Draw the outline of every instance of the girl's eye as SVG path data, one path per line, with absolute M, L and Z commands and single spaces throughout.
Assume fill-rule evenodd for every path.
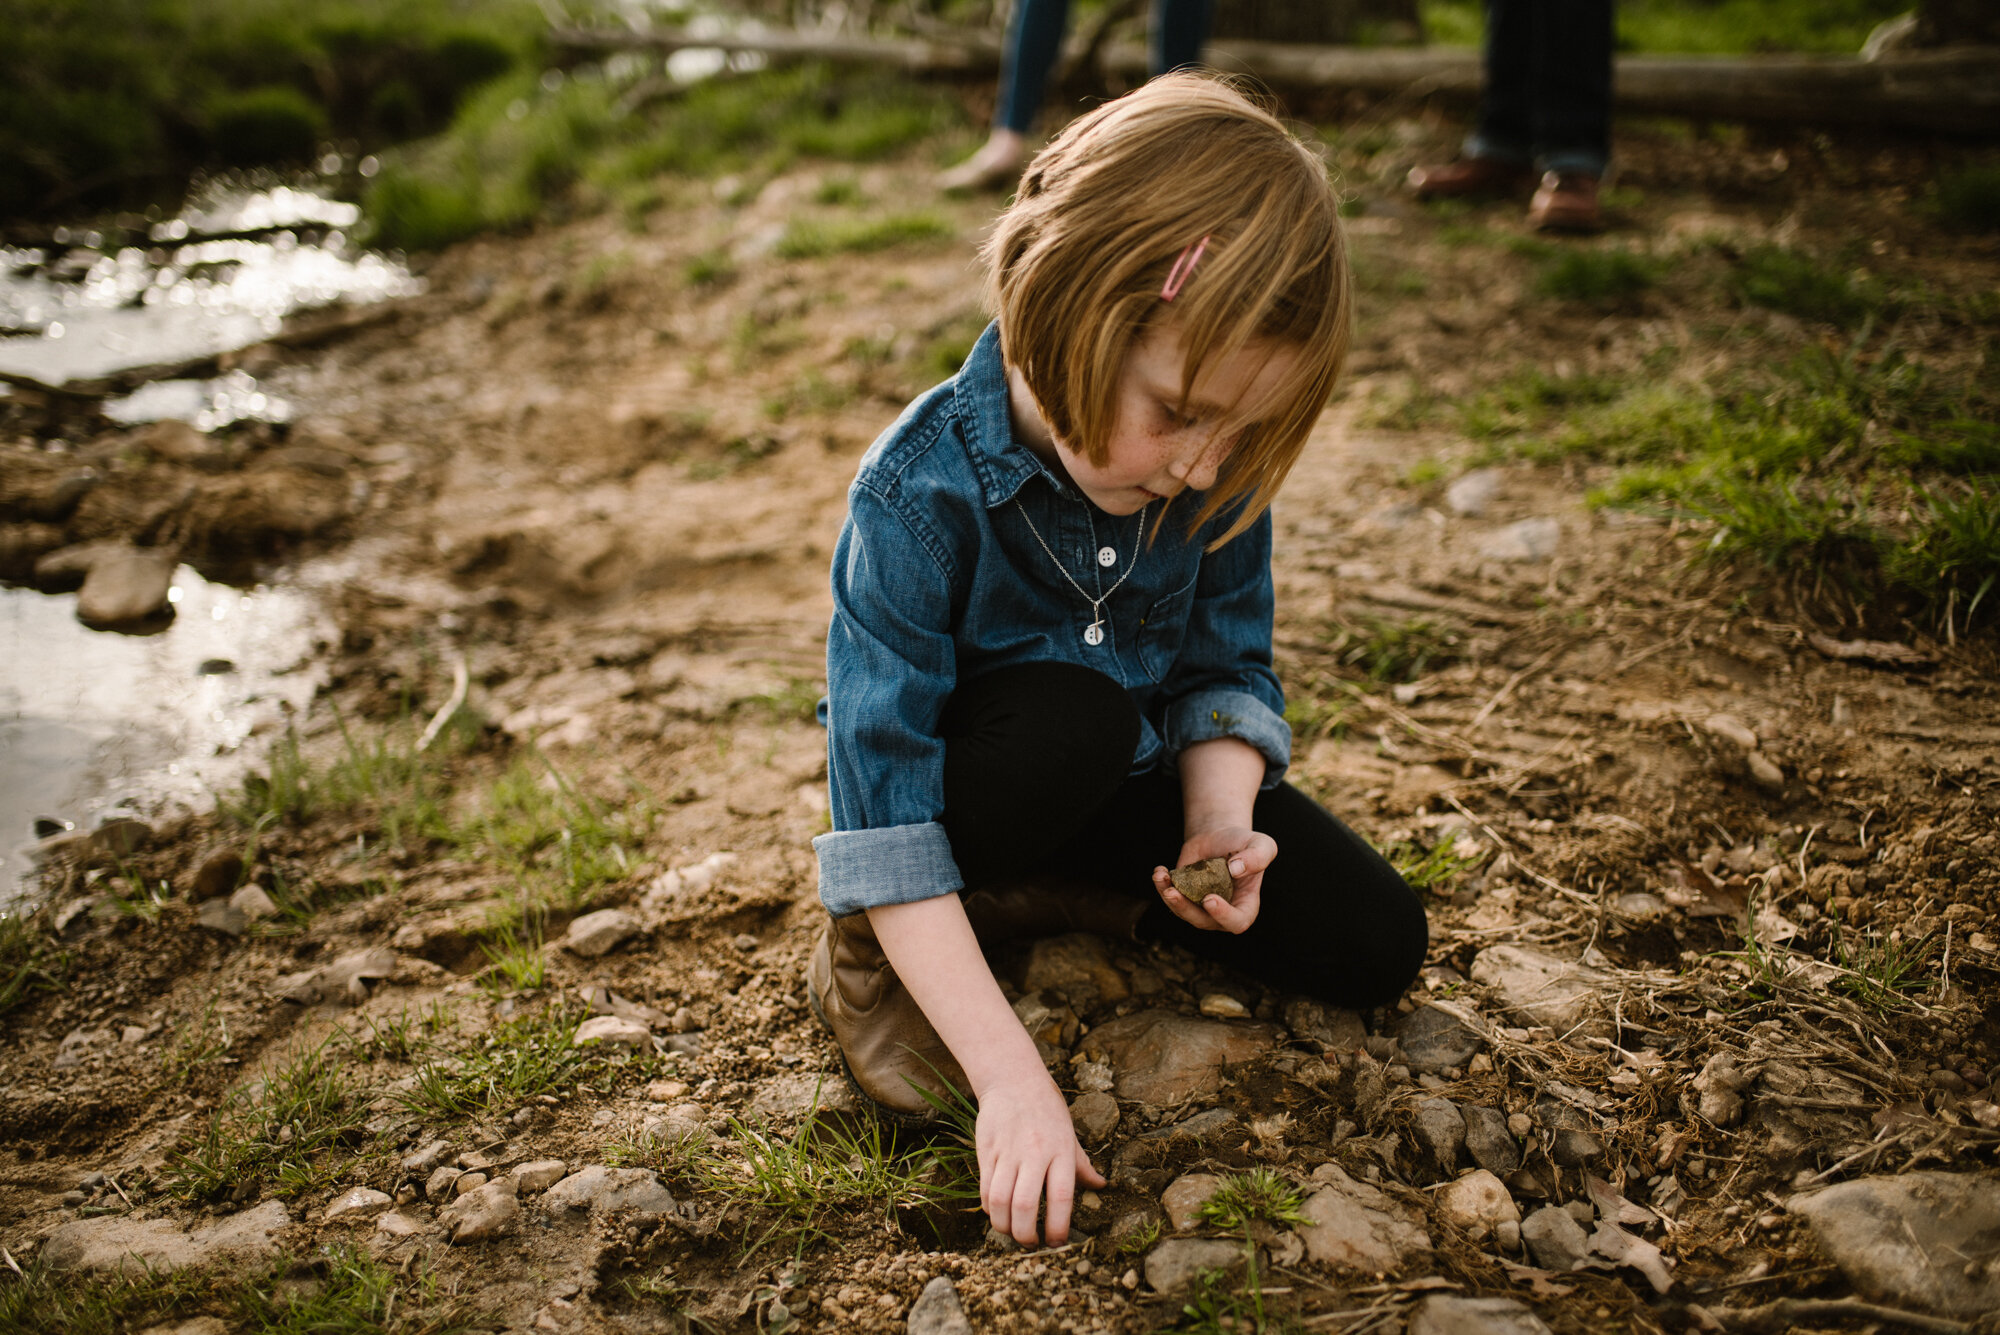
M 1198 425 L 1201 420 L 1197 417 L 1185 414 L 1178 411 L 1170 405 L 1162 404 L 1161 409 L 1163 415 L 1168 424 L 1179 429 L 1187 429 Z

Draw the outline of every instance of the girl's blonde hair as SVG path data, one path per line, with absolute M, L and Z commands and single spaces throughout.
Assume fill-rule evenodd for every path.
M 1350 343 L 1350 286 L 1336 195 L 1322 160 L 1269 113 L 1213 74 L 1166 74 L 1074 121 L 1028 165 L 1016 196 L 983 249 L 989 301 L 997 313 L 1004 357 L 1023 374 L 1055 437 L 1098 465 L 1106 461 L 1120 372 L 1133 342 L 1171 316 L 1187 355 L 1181 390 L 1183 404 L 1206 363 L 1227 358 L 1253 342 L 1280 342 L 1301 352 L 1277 390 L 1275 413 L 1244 428 L 1190 530 L 1244 497 L 1248 503 L 1216 546 L 1237 536 L 1267 509 L 1331 394 Z M 1161 289 L 1177 259 L 1206 237 L 1199 263 L 1170 304 Z

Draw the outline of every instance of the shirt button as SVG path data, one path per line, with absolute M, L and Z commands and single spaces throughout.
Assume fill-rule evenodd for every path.
M 1108 568 L 1115 566 L 1117 559 L 1117 554 L 1114 548 L 1110 546 L 1104 546 L 1097 552 L 1097 559 L 1100 566 Z

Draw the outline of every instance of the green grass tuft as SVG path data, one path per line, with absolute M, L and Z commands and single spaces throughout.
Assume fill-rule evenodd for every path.
M 1536 281 L 1537 290 L 1544 295 L 1601 308 L 1623 306 L 1656 283 L 1660 267 L 1656 261 L 1621 247 L 1598 249 L 1570 248 L 1542 266 Z
M 1384 851 L 1398 872 L 1413 889 L 1420 890 L 1436 887 L 1447 891 L 1461 874 L 1479 863 L 1480 857 L 1460 855 L 1456 850 L 1456 834 L 1448 834 L 1426 850 L 1408 842 L 1397 843 Z
M 870 253 L 912 243 L 934 243 L 955 237 L 955 229 L 939 215 L 926 212 L 860 220 L 827 222 L 795 219 L 788 224 L 775 249 L 780 258 L 795 259 L 818 258 L 845 253 Z
M 57 948 L 43 926 L 39 914 L 25 915 L 15 912 L 0 913 L 0 1015 L 4 1015 L 27 1000 L 34 992 L 57 989 L 66 973 L 68 955 Z
M 297 1052 L 254 1084 L 235 1092 L 195 1141 L 169 1158 L 166 1179 L 168 1193 L 188 1201 L 207 1201 L 268 1186 L 279 1196 L 294 1196 L 335 1182 L 350 1164 L 336 1156 L 365 1142 L 366 1101 L 329 1041 Z
M 1946 225 L 1969 231 L 2000 231 L 2000 166 L 1985 165 L 1967 167 L 1941 174 L 1936 183 L 1932 203 L 1935 214 Z
M 1836 271 L 1804 253 L 1783 246 L 1765 245 L 1752 248 L 1744 254 L 1733 278 L 1735 293 L 1743 303 L 1778 310 L 1808 320 L 1844 326 L 1859 325 L 1865 318 L 1886 312 L 1891 300 L 1878 282 Z
M 2000 514 L 2000 479 L 1987 479 L 1956 487 L 1918 490 L 1922 511 L 1910 535 L 1889 545 L 1882 559 L 1888 579 L 1920 596 L 1950 639 L 1973 627 L 1980 617 L 1993 622 L 2000 598 Z

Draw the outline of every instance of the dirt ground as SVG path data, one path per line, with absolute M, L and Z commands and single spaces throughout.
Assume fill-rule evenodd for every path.
M 1351 374 L 1277 505 L 1278 663 L 1297 715 L 1294 779 L 1375 841 L 1473 859 L 1429 891 L 1433 948 L 1420 985 L 1343 1050 L 1295 1032 L 1212 1097 L 1259 1133 L 1183 1150 L 1087 1201 L 1068 1251 L 1026 1256 L 984 1240 L 976 1220 L 840 1209 L 816 1244 L 742 1254 L 766 1217 L 666 1175 L 685 1208 L 672 1224 L 529 1225 L 494 1242 L 449 1247 L 435 1228 L 403 1240 L 320 1222 L 339 1190 L 416 1186 L 400 1159 L 436 1136 L 499 1161 L 591 1162 L 676 1109 L 717 1131 L 755 1106 L 789 1126 L 820 1075 L 838 1103 L 839 1059 L 804 1005 L 801 968 L 820 922 L 809 839 L 826 825 L 824 740 L 810 713 L 822 682 L 828 560 L 860 452 L 982 324 L 972 255 L 995 200 L 931 201 L 923 155 L 857 168 L 801 164 L 767 182 L 685 183 L 642 225 L 609 216 L 461 245 L 427 264 L 428 294 L 340 342 L 259 360 L 267 382 L 302 410 L 286 441 L 347 481 L 348 509 L 283 575 L 327 593 L 342 631 L 326 707 L 302 722 L 309 755 L 440 708 L 463 661 L 479 734 L 449 770 L 469 794 L 534 745 L 580 790 L 650 813 L 629 871 L 544 923 L 552 943 L 578 910 L 646 906 L 647 934 L 595 960 L 550 947 L 541 989 L 480 985 L 479 916 L 507 892 L 507 869 L 419 843 L 398 852 L 351 813 L 263 830 L 260 876 L 324 892 L 309 922 L 227 936 L 197 923 L 197 869 L 244 834 L 217 815 L 175 820 L 117 874 L 172 890 L 152 914 L 108 913 L 87 853 L 57 862 L 51 907 L 100 896 L 64 928 L 65 980 L 10 1015 L 0 1047 L 0 1239 L 24 1265 L 58 1224 L 128 1208 L 192 1219 L 155 1189 L 219 1106 L 300 1045 L 447 1005 L 470 1036 L 598 984 L 662 1011 L 681 1050 L 591 1085 L 422 1126 L 383 1114 L 329 1179 L 293 1196 L 292 1255 L 350 1236 L 465 1299 L 489 1328 L 571 1330 L 902 1328 L 926 1279 L 951 1275 L 975 1330 L 1149 1331 L 1182 1319 L 1181 1304 L 1138 1284 L 1126 1240 L 1179 1171 L 1271 1166 L 1302 1186 L 1331 1161 L 1421 1213 L 1435 1249 L 1380 1275 L 1267 1253 L 1268 1302 L 1313 1330 L 1394 1330 L 1427 1292 L 1518 1297 L 1558 1331 L 1702 1329 L 1709 1313 L 1779 1299 L 1854 1296 L 1786 1203 L 1803 1186 L 1913 1169 L 1990 1170 L 2000 1129 L 2000 697 L 1992 639 L 1945 644 L 1918 625 L 1864 628 L 1914 650 L 1908 662 L 1836 656 L 1859 633 L 1786 579 L 1699 566 L 1700 529 L 1584 502 L 1594 468 L 1502 462 L 1489 504 L 1461 514 L 1444 489 L 1476 447 L 1446 428 L 1397 429 L 1388 406 L 1415 384 L 1459 396 L 1522 364 L 1640 373 L 1660 346 L 1795 335 L 1780 316 L 1653 295 L 1612 314 L 1540 298 L 1505 245 L 1455 243 L 1452 228 L 1525 236 L 1516 205 L 1426 212 L 1397 194 L 1399 172 L 1454 140 L 1448 120 L 1381 113 L 1379 150 L 1346 163 L 1362 304 Z M 1940 287 L 1995 287 L 2000 246 L 1931 229 L 1908 207 L 1929 149 L 1625 127 L 1619 139 L 1625 202 L 1604 245 L 1851 241 Z M 1520 1202 L 1589 1200 L 1586 1172 L 1661 1218 L 1641 1229 L 1674 1266 L 1665 1295 L 1628 1265 L 1551 1275 L 1437 1214 L 1417 1114 L 1434 1097 L 1528 1117 Z M 1476 978 L 1475 957 L 1511 944 L 1591 965 L 1608 1021 L 1563 1029 L 1533 1021 Z M 951 240 L 813 260 L 775 255 L 784 225 L 861 206 L 921 201 L 952 223 Z M 1128 946 L 1109 958 L 1158 987 L 1145 1004 L 1192 1013 L 1219 990 L 1262 1019 L 1286 1015 L 1285 999 Z M 369 947 L 394 947 L 395 965 L 358 1006 L 279 1001 L 279 979 Z M 1479 1028 L 1478 1057 L 1415 1075 L 1388 1030 L 1431 1001 Z M 1397 632 L 1433 656 L 1416 672 L 1368 677 L 1355 653 Z M 1721 1054 L 1749 1073 L 1736 1115 L 1706 1105 L 1697 1078 Z M 223 1017 L 226 1057 L 169 1068 L 200 1017 Z M 379 1045 L 356 1067 L 370 1089 L 409 1079 L 416 1065 Z M 1551 1156 L 1577 1111 L 1602 1148 L 1584 1167 Z M 1131 1107 L 1097 1160 L 1113 1162 L 1154 1114 Z M 206 1208 L 220 1214 L 286 1191 L 266 1181 Z M 664 873 L 720 867 L 659 906 Z M 1135 1001 L 1078 1007 L 1086 1034 Z M 1961 331 L 1931 330 L 1937 357 L 1964 354 Z M 64 1201 L 94 1171 L 119 1184 Z

